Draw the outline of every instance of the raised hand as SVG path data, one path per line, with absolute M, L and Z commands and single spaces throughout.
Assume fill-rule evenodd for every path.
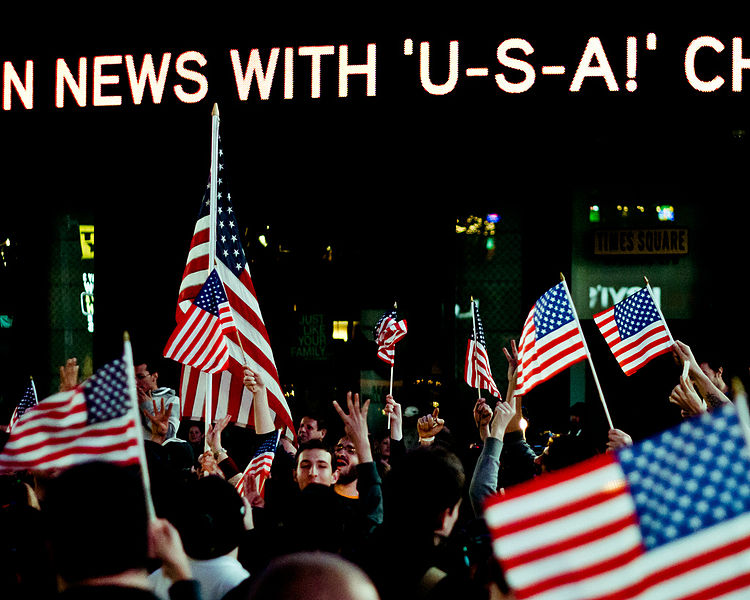
M 361 463 L 373 461 L 368 435 L 369 433 L 367 421 L 367 416 L 370 403 L 369 399 L 360 405 L 359 394 L 347 392 L 347 405 L 348 413 L 345 413 L 337 401 L 333 401 L 334 408 L 343 421 L 346 434 L 355 446 Z
M 384 410 L 390 419 L 390 437 L 395 440 L 400 440 L 403 436 L 403 419 L 401 405 L 394 400 L 393 396 L 389 394 L 386 397 L 386 402 Z
M 76 358 L 68 358 L 65 364 L 59 367 L 60 382 L 59 387 L 60 392 L 68 391 L 76 387 L 78 383 L 79 368 Z
M 430 443 L 433 441 L 434 436 L 443 430 L 445 424 L 444 419 L 439 417 L 439 408 L 436 407 L 432 414 L 425 415 L 418 420 L 417 427 L 418 434 L 421 442 Z

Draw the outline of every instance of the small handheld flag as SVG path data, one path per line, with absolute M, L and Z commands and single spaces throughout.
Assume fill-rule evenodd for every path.
M 670 351 L 674 343 L 672 337 L 648 287 L 644 287 L 608 309 L 594 315 L 594 321 L 623 371 L 628 376 L 634 373 L 654 358 Z
M 207 373 L 216 373 L 228 367 L 229 351 L 226 336 L 236 330 L 230 306 L 222 283 L 215 268 L 204 283 L 198 295 L 194 298 L 190 307 L 170 337 L 164 351 L 164 356 Z
M 495 397 L 500 398 L 502 397 L 494 381 L 491 371 L 489 359 L 486 349 L 486 344 L 484 330 L 476 301 L 472 299 L 474 329 L 468 341 L 465 361 L 464 378 L 468 385 L 478 389 L 480 393 L 482 388 L 486 389 Z

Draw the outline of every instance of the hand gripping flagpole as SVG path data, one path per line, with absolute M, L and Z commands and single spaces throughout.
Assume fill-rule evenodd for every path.
M 578 316 L 564 276 L 561 272 L 560 276 L 571 307 L 572 308 L 575 321 L 580 333 L 586 355 L 590 366 L 594 380 L 610 429 L 614 429 L 613 425 L 603 393 L 587 344 L 585 340 Z
M 128 392 L 130 399 L 130 407 L 131 415 L 137 433 L 140 471 L 143 485 L 146 504 L 147 514 L 150 521 L 156 518 L 155 511 L 151 494 L 151 487 L 149 473 L 147 467 L 143 429 L 140 425 L 139 401 L 138 401 L 135 378 L 135 371 L 133 360 L 132 348 L 128 331 L 123 333 L 124 350 L 123 354 L 128 383 Z
M 211 168 L 209 186 L 209 198 L 210 202 L 209 221 L 208 267 L 210 272 L 214 266 L 216 258 L 216 230 L 217 208 L 218 166 L 218 155 L 219 113 L 218 106 L 215 102 L 212 111 Z M 206 373 L 204 379 L 206 387 L 204 405 L 204 451 L 209 451 L 209 429 L 211 425 L 212 405 L 212 374 Z

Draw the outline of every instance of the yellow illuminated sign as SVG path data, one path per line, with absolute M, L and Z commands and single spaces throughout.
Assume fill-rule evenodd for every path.
M 94 225 L 79 225 L 79 232 L 82 254 L 82 259 L 94 259 Z

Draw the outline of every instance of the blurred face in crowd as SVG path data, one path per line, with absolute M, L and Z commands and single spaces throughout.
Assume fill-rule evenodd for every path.
M 313 439 L 323 439 L 326 431 L 325 429 L 319 429 L 317 420 L 310 417 L 302 417 L 297 433 L 299 442 L 301 443 L 305 443 Z
M 347 437 L 342 437 L 339 441 L 335 448 L 336 466 L 338 473 L 338 483 L 349 483 L 357 478 L 356 466 L 359 464 L 359 457 L 352 441 Z
M 146 392 L 157 389 L 158 372 L 150 373 L 146 364 L 139 364 L 141 365 L 136 365 L 135 370 L 136 383 L 137 387 Z
M 381 439 L 377 444 L 376 451 L 379 456 L 384 459 L 388 459 L 390 456 L 390 437 L 386 436 Z
M 727 390 L 727 386 L 723 379 L 723 367 L 719 367 L 718 370 L 714 370 L 708 363 L 704 362 L 699 365 L 701 369 L 704 373 L 717 388 L 724 392 Z
M 333 485 L 336 481 L 338 477 L 331 463 L 331 454 L 326 450 L 318 448 L 310 448 L 301 450 L 293 477 L 302 491 L 309 483 L 316 483 L 328 486 Z
M 200 427 L 196 425 L 192 425 L 188 432 L 188 438 L 189 442 L 194 443 L 198 443 L 202 441 L 203 437 Z

